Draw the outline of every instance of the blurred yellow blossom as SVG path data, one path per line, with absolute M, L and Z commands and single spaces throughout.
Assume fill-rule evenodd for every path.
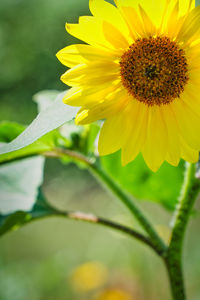
M 71 281 L 74 288 L 75 289 L 80 292 L 87 292 L 91 290 L 95 289 L 101 286 L 106 282 L 107 278 L 107 271 L 106 267 L 102 264 L 98 262 L 87 262 L 77 267 L 73 272 L 71 276 Z
M 133 300 L 133 299 L 130 294 L 130 293 L 122 289 L 112 288 L 114 289 L 108 289 L 102 292 L 95 297 L 94 300 Z

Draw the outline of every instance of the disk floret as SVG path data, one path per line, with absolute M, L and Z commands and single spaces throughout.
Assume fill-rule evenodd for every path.
M 124 86 L 133 97 L 139 101 L 151 106 L 156 105 L 168 104 L 175 99 L 180 97 L 189 78 L 188 73 L 188 65 L 183 48 L 182 50 L 175 41 L 171 41 L 168 37 L 161 37 L 156 37 L 143 38 L 136 40 L 122 56 L 120 62 L 120 69 L 121 79 Z

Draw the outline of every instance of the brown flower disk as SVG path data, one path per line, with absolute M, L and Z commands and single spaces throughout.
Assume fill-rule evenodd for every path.
M 176 98 L 180 97 L 188 80 L 188 66 L 184 51 L 178 46 L 176 42 L 172 41 L 167 37 L 150 37 L 136 40 L 122 56 L 120 63 L 120 69 L 121 79 L 124 86 L 133 97 L 139 101 L 151 106 L 155 105 L 168 104 Z

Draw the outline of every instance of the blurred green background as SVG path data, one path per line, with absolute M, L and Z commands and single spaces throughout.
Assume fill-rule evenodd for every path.
M 97 226 L 56 218 L 36 222 L 4 236 L 0 241 L 0 300 L 82 300 L 86 299 L 113 300 L 170 300 L 166 273 L 160 260 L 148 249 L 129 238 Z M 0 120 L 10 120 L 28 124 L 33 119 L 37 112 L 35 104 L 32 100 L 32 96 L 40 90 L 49 89 L 64 90 L 64 86 L 59 79 L 60 75 L 65 71 L 65 67 L 58 62 L 55 56 L 56 51 L 76 41 L 65 32 L 65 22 L 77 22 L 78 16 L 88 14 L 88 0 L 0 0 Z M 47 160 L 45 169 L 44 191 L 50 202 L 62 209 L 91 212 L 137 227 L 126 209 L 116 200 L 101 188 L 94 178 L 86 170 L 81 170 L 72 164 L 64 166 L 57 160 Z M 199 230 L 200 224 L 199 215 L 195 215 L 187 234 L 186 249 L 184 254 L 185 272 L 188 286 L 189 300 L 200 300 L 200 239 Z M 161 234 L 166 238 L 168 234 L 168 223 L 170 215 L 163 207 L 143 201 L 139 203 L 151 217 Z M 87 262 L 91 262 L 97 269 L 88 267 Z

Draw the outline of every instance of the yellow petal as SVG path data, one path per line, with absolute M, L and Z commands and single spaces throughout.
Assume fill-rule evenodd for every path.
M 179 130 L 177 122 L 173 113 L 168 106 L 169 105 L 163 105 L 165 106 L 161 106 L 160 108 L 165 125 L 167 129 L 168 141 L 166 159 L 166 161 L 175 166 L 177 166 L 180 160 L 181 155 L 180 150 L 180 145 Z
M 196 39 L 199 38 L 200 32 L 199 21 L 200 23 L 200 6 L 198 6 L 192 10 L 186 17 L 180 30 L 177 36 L 177 40 L 184 42 L 187 44 L 191 43 L 192 42 Z
M 86 16 L 84 17 L 80 17 L 79 20 L 79 24 L 66 24 L 66 30 L 73 36 L 91 45 L 96 47 L 100 47 L 108 49 L 113 49 L 113 46 L 105 39 L 103 31 L 103 23 L 99 20 L 98 19 L 91 16 Z
M 82 108 L 78 113 L 75 120 L 77 125 L 78 124 L 88 124 L 101 119 L 109 118 L 123 109 L 127 102 L 127 98 L 126 91 L 121 90 L 119 91 L 115 91 L 109 95 L 105 99 L 98 103 L 90 107 L 86 108 Z
M 145 31 L 147 35 L 151 36 L 155 35 L 156 31 L 156 28 L 147 14 L 143 8 L 139 5 L 140 14 L 143 21 L 144 31 Z
M 107 60 L 114 61 L 117 57 L 113 55 L 113 53 L 105 50 L 88 45 L 78 44 L 74 45 L 71 45 L 64 48 L 59 51 L 56 55 L 60 62 L 64 64 L 65 66 L 69 67 L 73 67 L 79 64 L 84 64 L 92 61 Z
M 188 1 L 184 0 L 179 0 L 180 12 L 181 15 L 184 15 L 189 11 L 194 8 L 195 8 L 195 0 L 186 0 Z
M 138 0 L 118 0 L 116 1 L 119 8 L 124 7 L 131 7 L 137 10 L 138 10 L 138 7 L 141 3 L 141 5 L 147 14 L 147 11 L 150 18 L 154 23 L 156 26 L 160 26 L 160 25 L 165 8 L 165 5 L 166 1 L 164 0 L 152 0 L 154 1 L 146 0 L 142 0 L 144 1 Z
M 124 121 L 125 119 L 125 111 L 123 111 L 109 118 L 109 119 L 105 121 L 101 129 L 98 144 L 98 150 L 100 155 L 107 155 L 115 152 L 121 148 L 124 142 L 125 123 Z
M 148 116 L 148 107 L 145 105 L 137 101 L 132 102 L 134 103 L 130 103 L 130 108 L 127 112 L 126 121 L 126 131 L 124 132 L 125 136 L 125 140 L 124 145 L 122 148 L 122 165 L 125 165 L 133 160 L 138 154 L 141 150 L 143 144 L 146 137 L 146 128 Z
M 167 22 L 166 31 L 168 36 L 173 39 L 174 38 L 176 37 L 178 30 L 180 30 L 180 24 L 178 27 L 179 21 L 179 1 L 176 1 L 176 2 L 173 9 L 172 10 L 171 14 L 170 14 Z
M 76 106 L 90 106 L 101 102 L 111 93 L 120 87 L 121 87 L 121 83 L 115 82 L 106 82 L 106 83 L 102 85 L 98 85 L 98 86 L 94 88 L 90 87 L 86 88 L 78 87 L 74 87 L 68 90 L 66 94 L 63 99 L 63 102 L 69 105 Z
M 182 137 L 181 139 L 181 157 L 185 160 L 189 162 L 194 163 L 198 161 L 199 159 L 199 151 L 193 149 L 189 147 L 186 143 Z
M 186 56 L 187 56 L 189 63 L 188 67 L 189 73 L 189 78 L 191 78 L 192 79 L 190 74 L 193 72 L 194 72 L 194 77 L 192 74 L 192 76 L 195 80 L 196 74 L 195 75 L 196 70 L 198 73 L 200 69 L 200 46 L 198 43 L 198 51 L 192 51 L 188 52 L 188 50 Z M 199 78 L 200 78 L 199 74 L 198 77 Z
M 129 43 L 125 38 L 121 32 L 115 27 L 111 24 L 106 21 L 103 21 L 103 30 L 105 38 L 114 48 L 119 49 L 125 49 L 129 47 Z
M 149 117 L 147 129 L 147 136 L 142 153 L 145 161 L 149 168 L 154 172 L 158 170 L 158 169 L 164 161 L 167 153 L 168 137 L 167 130 L 161 114 L 160 109 L 158 106 L 152 106 L 154 107 L 149 107 Z
M 68 102 L 69 99 L 71 99 L 71 101 L 76 101 L 77 97 L 79 99 L 81 95 L 82 90 L 81 89 L 80 87 L 72 87 L 74 88 L 70 88 L 64 96 L 63 98 L 63 102 L 66 104 L 67 104 L 71 105 Z
M 101 62 L 97 62 L 86 64 L 81 64 L 74 67 L 70 69 L 61 76 L 61 80 L 66 84 L 72 86 L 70 85 L 82 86 L 86 85 L 90 86 L 95 84 L 99 84 L 103 83 L 107 81 L 111 81 L 116 79 L 120 76 L 119 69 L 119 65 L 112 62 L 112 61 L 108 62 L 100 61 Z
M 170 104 L 170 106 L 174 113 L 176 119 L 179 126 L 180 132 L 184 139 L 190 147 L 195 149 L 198 150 L 200 149 L 200 126 L 199 117 L 193 112 L 191 110 L 185 102 L 180 99 L 182 98 L 175 100 Z
M 122 6 L 120 9 L 122 14 L 128 25 L 133 39 L 137 39 L 138 37 L 142 37 L 146 36 L 141 19 L 139 17 L 138 13 L 134 7 L 128 7 Z
M 107 2 L 103 0 L 90 0 L 89 4 L 90 6 L 90 10 L 91 12 L 94 16 L 110 23 L 115 27 L 125 36 L 127 40 L 130 40 L 129 31 L 126 23 L 122 17 L 118 9 L 114 6 Z
M 186 89 L 183 96 L 182 97 L 183 102 L 187 103 L 186 104 L 194 114 L 196 114 L 200 119 L 200 104 L 199 89 L 199 85 L 195 86 L 194 84 L 190 84 L 189 87 L 191 87 Z

